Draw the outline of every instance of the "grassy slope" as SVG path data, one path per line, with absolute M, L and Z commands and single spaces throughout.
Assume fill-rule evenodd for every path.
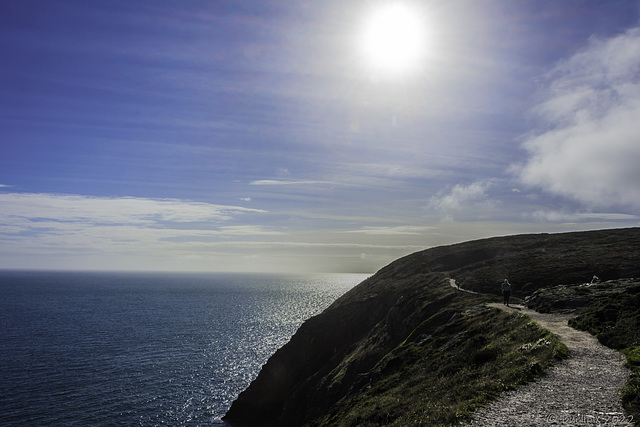
M 405 340 L 386 354 L 369 370 L 358 375 L 346 396 L 335 405 L 326 416 L 310 425 L 352 426 L 393 425 L 405 426 L 453 424 L 468 417 L 472 410 L 495 397 L 501 392 L 525 383 L 542 374 L 555 357 L 566 357 L 567 349 L 548 331 L 541 329 L 527 317 L 516 313 L 510 314 L 478 304 L 479 297 L 463 295 L 448 302 L 443 309 L 425 320 L 408 334 Z M 339 387 L 344 380 L 344 371 L 349 369 L 349 360 L 336 368 L 327 380 Z M 454 291 L 444 283 L 434 290 L 442 298 Z M 351 361 L 358 358 L 358 352 L 367 350 L 369 343 L 364 343 L 350 357 Z

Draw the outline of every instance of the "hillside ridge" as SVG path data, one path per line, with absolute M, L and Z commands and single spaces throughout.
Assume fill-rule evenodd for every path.
M 239 395 L 225 417 L 228 422 L 244 425 L 312 426 L 327 425 L 383 425 L 393 422 L 399 425 L 412 425 L 418 420 L 430 420 L 427 424 L 454 423 L 469 417 L 472 412 L 501 393 L 543 374 L 556 357 L 562 357 L 561 346 L 549 331 L 529 325 L 530 321 L 515 313 L 508 314 L 485 305 L 497 301 L 501 279 L 508 277 L 513 285 L 515 297 L 526 297 L 540 289 L 563 283 L 583 282 L 595 274 L 604 279 L 616 277 L 640 277 L 640 228 L 569 233 L 525 235 L 492 238 L 429 249 L 405 256 L 388 265 L 338 299 L 322 313 L 306 321 L 286 345 L 274 354 L 248 388 Z M 464 288 L 481 294 L 458 292 L 450 286 L 448 278 L 453 278 Z M 459 384 L 466 384 L 469 395 L 462 393 Z

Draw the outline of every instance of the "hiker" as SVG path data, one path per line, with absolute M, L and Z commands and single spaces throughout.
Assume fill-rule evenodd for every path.
M 504 305 L 509 306 L 510 293 L 511 289 L 511 285 L 508 280 L 509 279 L 504 279 L 504 280 L 501 287 L 504 300 L 503 303 Z

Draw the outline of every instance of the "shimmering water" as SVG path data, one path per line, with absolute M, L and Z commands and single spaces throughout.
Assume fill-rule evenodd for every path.
M 220 420 L 234 399 L 255 377 L 270 355 L 287 341 L 304 320 L 320 312 L 346 291 L 364 279 L 364 275 L 311 275 L 297 276 L 230 274 L 173 274 L 22 272 L 0 271 L 0 426 L 48 425 L 171 425 L 222 425 Z

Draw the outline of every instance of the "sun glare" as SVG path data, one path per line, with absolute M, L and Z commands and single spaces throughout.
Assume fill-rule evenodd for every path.
M 425 52 L 425 28 L 423 20 L 417 12 L 404 3 L 390 3 L 377 7 L 367 18 L 360 36 L 360 47 L 370 65 L 377 71 L 392 74 L 400 74 L 409 72 L 418 67 Z

